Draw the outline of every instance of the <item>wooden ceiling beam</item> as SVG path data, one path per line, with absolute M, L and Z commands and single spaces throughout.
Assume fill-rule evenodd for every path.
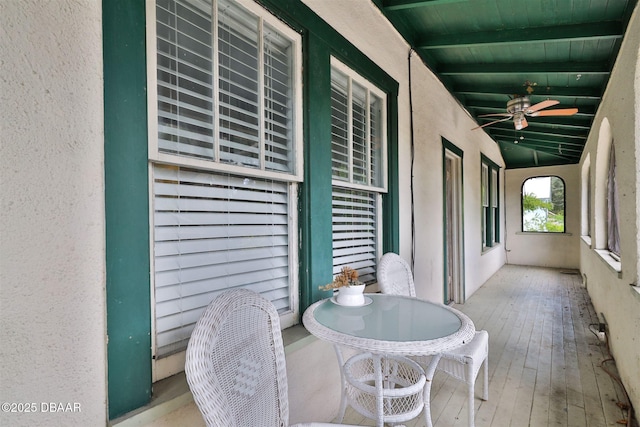
M 502 134 L 498 133 L 496 134 L 492 134 L 490 135 L 493 139 L 502 141 L 506 141 L 513 144 L 514 140 L 518 140 L 518 144 L 522 142 L 525 142 L 529 144 L 535 144 L 545 146 L 549 146 L 562 145 L 563 149 L 572 150 L 582 152 L 584 147 L 584 143 L 568 143 L 564 141 L 560 141 L 549 139 L 538 139 L 529 137 L 525 137 L 525 140 L 520 140 L 519 137 L 514 137 L 514 135 Z
M 580 158 L 580 154 L 574 155 L 566 153 L 562 153 L 558 151 L 555 147 L 538 147 L 532 146 L 528 144 L 522 143 L 515 144 L 511 141 L 501 141 L 500 142 L 505 145 L 511 145 L 516 146 L 521 149 L 524 148 L 556 157 L 564 159 L 564 160 L 573 161 Z
M 500 137 L 501 142 L 513 144 L 521 146 L 526 146 L 534 149 L 538 149 L 554 151 L 562 153 L 566 155 L 571 156 L 575 155 L 580 156 L 583 150 L 583 146 L 572 146 L 562 143 L 558 143 L 540 142 L 524 139 L 526 140 L 517 140 L 518 142 L 512 138 L 511 139 Z
M 507 102 L 481 101 L 474 100 L 466 103 L 465 107 L 474 111 L 479 114 L 491 113 L 506 113 L 506 106 Z M 579 112 L 570 117 L 586 119 L 591 119 L 595 114 L 595 106 L 583 106 L 581 105 L 577 107 Z M 574 105 L 566 105 L 560 104 L 554 108 L 570 108 Z M 483 111 L 481 113 L 477 110 Z
M 552 2 L 556 7 L 549 9 L 547 0 L 533 0 L 524 7 L 520 7 L 510 0 L 488 10 L 485 2 L 477 0 L 371 0 L 399 31 L 425 64 L 479 124 L 486 124 L 502 117 L 478 118 L 478 114 L 505 113 L 508 99 L 529 94 L 532 105 L 548 99 L 559 100 L 559 105 L 548 109 L 578 108 L 578 112 L 571 116 L 527 117 L 529 126 L 521 131 L 515 131 L 512 120 L 486 127 L 481 130 L 493 138 L 499 137 L 511 142 L 502 153 L 508 167 L 529 167 L 540 165 L 577 163 L 579 157 L 567 161 L 547 152 L 562 143 L 562 153 L 580 154 L 605 90 L 631 16 L 640 0 L 607 0 L 612 3 L 594 16 L 593 11 L 569 2 Z M 530 148 L 513 144 L 515 135 L 525 135 Z
M 585 75 L 610 75 L 609 65 L 605 62 L 570 62 L 548 63 L 525 63 L 517 62 L 515 63 L 485 63 L 463 64 L 442 64 L 438 66 L 436 72 L 441 75 L 445 76 L 498 75 L 518 75 L 556 73 L 554 74 Z
M 517 131 L 518 135 L 522 134 L 524 137 L 530 136 L 549 137 L 554 138 L 558 137 L 563 138 L 567 138 L 570 140 L 577 140 L 582 141 L 586 140 L 588 132 L 577 132 L 572 130 L 556 129 L 551 130 L 546 128 L 538 128 L 529 121 L 529 126 L 521 130 Z M 492 132 L 501 130 L 509 132 L 513 135 L 514 130 L 515 130 L 512 122 L 502 122 L 491 125 L 490 129 Z
M 546 97 L 555 97 L 601 100 L 601 89 L 593 87 L 560 87 L 554 86 L 548 87 L 535 85 L 531 86 L 534 91 L 528 96 L 533 97 L 539 96 Z M 528 90 L 526 85 L 517 86 L 481 85 L 475 84 L 473 85 L 454 85 L 452 91 L 457 94 L 466 95 L 490 95 L 503 94 L 507 95 L 522 94 Z
M 417 41 L 416 49 L 442 49 L 514 44 L 524 44 L 545 42 L 561 42 L 612 39 L 621 39 L 624 33 L 622 23 L 615 21 L 584 24 L 563 25 L 533 28 L 525 28 L 469 33 L 461 33 L 446 35 L 436 35 Z
M 573 135 L 565 133 L 558 133 L 538 131 L 531 131 L 526 128 L 519 131 L 514 130 L 512 123 L 508 123 L 508 125 L 504 127 L 499 127 L 500 123 L 496 124 L 484 129 L 492 136 L 497 137 L 511 138 L 512 141 L 514 137 L 524 136 L 527 139 L 539 141 L 547 141 L 551 143 L 557 143 L 583 145 L 586 140 L 586 135 Z
M 472 102 L 468 102 L 464 105 L 469 109 L 480 110 L 486 111 L 490 113 L 496 112 L 497 113 L 505 113 L 506 109 L 507 99 L 503 102 L 491 101 L 479 101 L 475 100 Z
M 591 129 L 590 122 L 583 120 L 576 121 L 575 117 L 544 117 L 544 121 L 536 119 L 531 119 L 527 118 L 529 125 L 533 125 L 536 127 L 542 127 L 556 129 L 562 129 L 582 131 Z M 489 122 L 498 119 L 498 117 L 478 117 L 476 121 Z M 537 120 L 534 123 L 533 120 Z
M 385 11 L 393 11 L 411 9 L 422 7 L 434 6 L 438 6 L 444 4 L 464 2 L 469 0 L 383 0 L 382 6 Z

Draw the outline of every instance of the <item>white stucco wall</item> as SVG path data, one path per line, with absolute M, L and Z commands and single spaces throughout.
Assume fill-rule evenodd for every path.
M 0 222 L 0 403 L 33 404 L 34 413 L 0 412 L 0 426 L 96 426 L 105 424 L 106 406 L 104 231 L 101 1 L 69 1 L 9 0 L 0 2 L 0 108 L 1 112 L 0 153 L 0 194 L 2 218 Z M 69 405 L 72 412 L 51 412 L 51 403 Z
M 586 160 L 590 163 L 591 173 L 590 185 L 592 198 L 597 198 L 597 165 L 603 161 L 597 156 L 608 156 L 608 150 L 598 150 L 598 144 L 608 138 L 613 138 L 616 153 L 620 224 L 621 252 L 621 271 L 617 272 L 594 250 L 607 239 L 600 233 L 606 233 L 606 226 L 598 226 L 598 217 L 607 216 L 595 211 L 598 204 L 593 200 L 590 225 L 590 245 L 586 239 L 580 243 L 580 267 L 588 291 L 597 312 L 603 313 L 608 325 L 610 347 L 623 382 L 637 415 L 640 403 L 640 293 L 628 285 L 633 284 L 639 285 L 640 253 L 639 191 L 640 184 L 640 12 L 636 8 L 600 107 L 595 117 L 580 164 L 581 169 Z M 606 185 L 603 180 L 599 185 Z
M 578 165 L 515 169 L 506 171 L 505 180 L 506 239 L 507 263 L 512 264 L 543 266 L 550 267 L 577 269 L 579 265 L 580 217 L 580 169 Z M 521 189 L 525 180 L 537 176 L 557 176 L 563 179 L 565 186 L 565 233 L 522 233 Z
M 481 250 L 480 183 L 481 152 L 503 168 L 504 166 L 498 145 L 482 131 L 470 131 L 477 125 L 455 99 L 424 65 L 417 55 L 413 53 L 411 63 L 414 122 L 415 165 L 414 169 L 415 255 L 414 273 L 418 297 L 443 302 L 443 207 L 442 136 L 464 152 L 464 224 L 465 247 L 464 258 L 467 272 L 465 276 L 467 298 L 504 264 L 505 257 L 502 244 L 485 253 Z M 400 255 L 410 262 L 412 254 L 411 197 L 411 124 L 410 120 L 408 64 L 409 48 L 407 44 L 370 0 L 302 0 L 308 6 L 396 80 L 400 85 L 398 101 L 399 115 L 399 128 L 400 246 Z

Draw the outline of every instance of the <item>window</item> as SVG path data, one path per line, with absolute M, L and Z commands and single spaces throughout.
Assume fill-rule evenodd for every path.
M 607 247 L 612 257 L 618 261 L 620 261 L 620 236 L 619 232 L 618 199 L 618 191 L 616 177 L 616 163 L 614 143 L 612 141 L 610 150 L 609 165 L 607 183 Z
M 595 160 L 590 160 L 595 164 L 594 171 L 594 188 L 592 201 L 593 205 L 593 226 L 592 247 L 595 251 L 611 268 L 619 273 L 621 272 L 618 199 L 616 176 L 617 171 L 612 127 L 609 121 L 605 116 L 600 124 Z
M 565 232 L 565 186 L 564 182 L 560 177 L 554 176 L 548 176 L 546 177 L 535 177 L 527 179 L 523 184 L 521 193 L 522 197 L 522 230 L 526 232 L 540 232 L 561 233 Z
M 157 69 L 151 77 L 157 79 L 157 118 L 152 118 L 157 124 L 157 139 L 151 141 L 150 154 L 154 160 L 186 163 L 206 168 L 233 170 L 249 173 L 253 169 L 268 173 L 287 174 L 299 179 L 302 174 L 300 140 L 301 97 L 299 80 L 300 42 L 298 35 L 275 19 L 264 19 L 230 0 L 216 0 L 213 5 L 195 0 L 158 0 L 156 10 Z M 252 2 L 247 2 L 246 7 L 257 8 Z M 216 24 L 212 31 L 212 20 Z
M 482 230 L 482 241 L 483 249 L 494 246 L 500 241 L 499 212 L 499 167 L 482 155 L 481 166 L 481 194 L 482 210 L 481 214 Z
M 581 181 L 582 188 L 581 189 L 581 236 L 590 238 L 591 234 L 592 196 L 591 198 L 591 168 L 590 153 L 587 153 L 585 160 L 582 166 Z
M 333 239 L 333 274 L 337 274 L 343 266 L 348 265 L 358 271 L 360 280 L 366 283 L 375 282 L 375 272 L 381 246 L 380 219 L 382 193 L 386 191 L 385 155 L 386 151 L 386 96 L 373 85 L 336 60 L 332 59 L 331 82 L 331 127 L 332 169 L 333 188 L 332 193 Z
M 182 370 L 182 357 L 195 323 L 208 303 L 221 291 L 237 287 L 246 287 L 260 293 L 276 305 L 284 327 L 294 324 L 297 317 L 297 185 L 302 176 L 301 97 L 300 69 L 301 43 L 299 35 L 252 2 L 241 1 L 157 0 L 154 58 L 158 61 L 150 72 L 150 80 L 156 82 L 157 92 L 150 102 L 149 159 L 151 163 L 152 247 L 154 314 L 154 354 L 158 379 Z

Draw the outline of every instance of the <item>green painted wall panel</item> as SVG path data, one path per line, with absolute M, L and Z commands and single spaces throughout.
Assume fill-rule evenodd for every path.
M 304 94 L 305 104 L 305 137 L 304 156 L 305 166 L 304 182 L 301 187 L 301 210 L 300 223 L 302 243 L 301 247 L 300 302 L 301 312 L 313 302 L 330 295 L 329 291 L 319 291 L 318 286 L 331 282 L 333 266 L 332 256 L 332 196 L 331 141 L 331 105 L 330 92 L 331 88 L 330 55 L 329 48 L 318 38 L 309 34 L 305 38 L 305 90 Z
M 383 197 L 383 253 L 390 252 L 399 253 L 400 246 L 399 241 L 399 163 L 398 140 L 398 104 L 397 100 L 398 94 L 397 87 L 388 93 L 387 109 L 388 121 L 388 133 L 387 137 L 388 148 L 387 153 L 388 179 L 387 177 L 388 192 Z
M 145 22 L 145 0 L 104 0 L 103 5 L 103 39 L 105 118 L 105 176 L 107 295 L 108 371 L 109 418 L 113 418 L 148 403 L 151 395 L 151 315 L 150 306 L 147 141 Z

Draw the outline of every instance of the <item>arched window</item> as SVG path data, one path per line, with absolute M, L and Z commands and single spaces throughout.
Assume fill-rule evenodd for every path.
M 525 232 L 540 232 L 561 233 L 565 233 L 565 183 L 560 177 L 554 176 L 546 176 L 542 177 L 532 177 L 524 181 L 522 188 L 522 230 Z
M 591 166 L 590 153 L 588 153 L 582 166 L 581 179 L 581 235 L 591 237 L 591 219 L 592 211 L 591 188 Z
M 608 119 L 604 118 L 600 126 L 596 156 L 594 213 L 595 219 L 595 249 L 599 250 L 601 254 L 607 254 L 617 262 L 620 258 L 620 243 L 618 209 L 618 195 L 616 179 L 616 162 L 612 128 Z
M 616 167 L 615 146 L 612 141 L 610 149 L 609 164 L 607 179 L 607 248 L 612 256 L 619 261 L 620 259 L 620 240 L 618 206 L 618 191 L 616 177 Z

